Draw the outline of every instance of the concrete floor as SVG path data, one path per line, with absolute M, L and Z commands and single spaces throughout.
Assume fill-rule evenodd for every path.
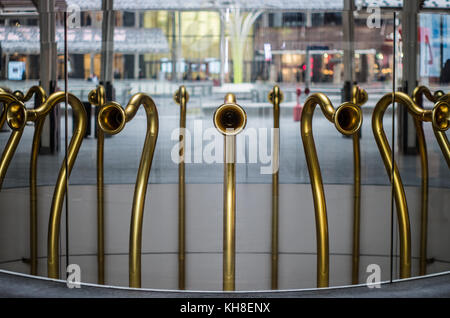
M 340 288 L 331 288 L 316 290 L 302 290 L 255 292 L 215 292 L 193 292 L 150 290 L 139 290 L 123 288 L 105 287 L 97 285 L 88 285 L 82 284 L 80 288 L 68 289 L 65 281 L 44 279 L 0 270 L 0 297 L 19 297 L 82 298 L 115 297 L 126 298 L 242 298 L 316 298 L 320 297 L 333 298 L 420 298 L 450 298 L 450 272 L 405 280 L 401 280 L 390 283 L 383 283 L 380 288 L 369 288 L 365 285 Z

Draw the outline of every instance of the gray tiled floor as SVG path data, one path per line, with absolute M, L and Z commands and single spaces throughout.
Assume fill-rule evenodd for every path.
M 145 112 L 142 108 L 121 133 L 105 140 L 105 182 L 113 184 L 135 182 L 145 131 Z M 330 122 L 326 120 L 318 108 L 315 113 L 314 124 L 315 140 L 324 182 L 335 184 L 351 184 L 353 179 L 352 141 L 340 135 Z M 150 178 L 150 183 L 176 183 L 178 179 L 178 166 L 171 159 L 170 152 L 177 142 L 170 137 L 173 130 L 178 127 L 179 107 L 169 98 L 156 98 L 160 121 L 159 135 Z M 299 122 L 293 121 L 291 108 L 282 108 L 281 125 L 280 183 L 309 183 L 309 179 L 303 147 L 301 142 Z M 374 104 L 365 106 L 361 141 L 362 159 L 362 184 L 388 184 L 389 180 L 373 137 L 371 126 L 371 115 Z M 19 187 L 28 185 L 28 170 L 33 126 L 25 128 L 24 134 L 5 178 L 4 187 Z M 70 179 L 70 184 L 96 184 L 96 140 L 93 135 L 84 140 Z M 430 164 L 430 186 L 443 187 L 450 187 L 449 171 L 436 142 L 430 125 L 424 124 L 428 145 L 428 152 Z M 191 183 L 221 183 L 223 176 L 222 164 L 197 164 L 191 163 L 186 165 L 186 182 Z M 57 155 L 41 155 L 38 161 L 38 185 L 50 185 L 55 183 L 64 152 Z M 403 156 L 396 154 L 403 180 L 406 185 L 420 185 L 420 162 L 417 156 Z M 260 164 L 237 164 L 237 182 L 256 183 L 271 183 L 271 175 L 260 174 Z M 193 132 L 194 120 L 201 120 L 204 129 L 212 127 L 212 109 L 195 108 L 199 101 L 192 97 L 188 105 L 189 110 L 187 119 L 188 127 Z M 272 127 L 272 113 L 270 109 L 247 108 L 248 118 L 247 128 Z M 387 136 L 391 141 L 392 113 L 387 111 L 384 122 Z M 3 149 L 10 132 L 1 132 L 0 137 L 0 149 Z M 203 140 L 203 149 L 210 142 Z M 62 130 L 64 133 L 64 118 L 62 118 Z M 244 108 L 246 101 L 239 101 Z M 64 145 L 64 136 L 61 136 L 62 145 Z

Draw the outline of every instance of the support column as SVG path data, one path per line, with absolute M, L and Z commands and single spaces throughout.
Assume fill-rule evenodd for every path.
M 9 55 L 7 52 L 5 55 L 5 61 L 4 68 L 3 73 L 4 71 L 4 77 L 2 78 L 7 79 L 8 79 L 8 69 L 9 59 Z
M 137 79 L 139 78 L 140 69 L 139 58 L 139 53 L 135 53 L 134 56 L 134 78 Z M 136 11 L 135 14 L 135 28 L 137 28 L 137 30 L 140 26 L 140 15 L 139 11 Z
M 306 61 L 305 80 L 305 89 L 310 87 L 311 85 L 311 56 L 309 47 L 307 47 L 306 51 L 306 55 L 305 57 Z
M 56 81 L 57 54 L 55 36 L 55 0 L 50 0 L 46 1 L 38 1 L 40 37 L 40 84 L 48 95 L 49 95 L 55 91 L 57 82 Z M 45 120 L 43 127 L 41 138 L 40 153 L 53 153 L 60 150 L 60 132 L 59 109 L 59 105 L 53 109 Z
M 171 81 L 175 82 L 177 81 L 176 72 L 177 56 L 177 52 L 176 29 L 177 31 L 176 24 L 176 13 L 177 12 L 173 11 L 171 12 L 172 28 L 171 26 L 172 32 L 172 46 L 171 50 L 172 62 Z
M 225 63 L 228 63 L 225 60 L 226 53 L 225 52 L 226 47 L 225 42 L 225 20 L 224 22 L 225 17 L 221 13 L 220 26 L 220 85 L 222 86 L 225 82 Z
M 404 1 L 402 13 L 402 31 L 403 53 L 403 74 L 402 91 L 410 96 L 418 83 L 418 50 L 419 46 L 418 39 L 418 14 L 421 0 L 410 0 L 408 1 Z M 399 150 L 404 154 L 418 154 L 418 148 L 415 128 L 413 118 L 409 116 L 405 107 L 399 107 L 398 110 L 399 121 L 398 130 L 398 136 Z
M 354 17 L 355 5 L 353 0 L 344 0 L 343 21 L 343 53 L 344 75 L 344 85 L 342 93 L 342 102 L 350 100 L 351 96 L 351 89 L 354 82 L 354 27 Z
M 90 73 L 93 74 L 94 72 L 95 66 L 94 62 L 95 58 L 95 53 L 90 53 Z
M 115 13 L 113 10 L 113 0 L 102 0 L 102 9 L 103 13 L 102 26 L 102 34 L 101 57 L 101 68 L 100 83 L 105 86 L 106 100 L 115 100 L 114 91 L 112 83 L 113 81 L 113 73 L 114 35 L 115 17 Z
M 182 12 L 178 10 L 177 14 L 178 18 L 178 22 L 177 47 L 177 79 L 180 83 L 183 79 L 183 71 L 185 71 L 181 68 L 182 64 L 181 64 L 183 56 L 182 47 Z

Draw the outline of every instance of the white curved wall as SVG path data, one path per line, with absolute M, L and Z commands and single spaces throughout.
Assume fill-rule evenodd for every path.
M 187 249 L 187 289 L 221 290 L 222 250 L 222 184 L 188 184 L 186 201 Z M 279 247 L 280 253 L 279 288 L 307 288 L 316 286 L 316 252 L 314 212 L 310 184 L 280 184 L 280 230 Z M 270 288 L 271 184 L 239 184 L 237 188 L 236 261 L 237 289 L 257 290 Z M 150 184 L 148 189 L 143 232 L 142 287 L 177 289 L 177 246 L 178 242 L 177 223 L 177 184 Z M 390 203 L 391 188 L 387 186 L 362 186 L 361 228 L 361 254 L 360 281 L 364 282 L 367 276 L 365 269 L 368 264 L 375 263 L 381 265 L 383 281 L 389 279 L 390 269 Z M 131 209 L 134 185 L 106 185 L 106 254 L 106 278 L 108 284 L 128 286 L 128 244 Z M 330 285 L 346 285 L 351 283 L 352 211 L 352 185 L 325 185 L 330 239 Z M 70 262 L 79 264 L 82 269 L 82 281 L 96 283 L 96 187 L 91 185 L 81 186 L 70 186 Z M 0 220 L 0 268 L 25 272 L 29 271 L 28 265 L 18 262 L 6 262 L 29 256 L 29 206 L 28 188 L 5 189 L 0 192 L 1 211 Z M 450 261 L 449 200 L 450 189 L 429 188 L 429 219 L 428 256 L 439 260 Z M 39 275 L 46 275 L 47 230 L 53 187 L 39 187 L 39 257 Z M 417 187 L 406 187 L 411 223 L 413 257 L 418 257 L 420 226 L 420 193 Z M 448 264 L 437 262 L 429 266 L 428 272 L 448 270 Z M 413 274 L 418 275 L 418 260 L 413 258 Z M 65 238 L 62 232 L 62 246 L 64 251 Z M 63 230 L 65 221 L 63 209 L 62 225 Z M 398 262 L 394 269 L 397 276 Z

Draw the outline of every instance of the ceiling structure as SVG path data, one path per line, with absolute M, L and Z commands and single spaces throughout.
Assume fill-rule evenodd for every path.
M 126 28 L 116 27 L 114 31 L 114 52 L 126 54 L 163 53 L 169 52 L 169 48 L 167 40 L 161 29 L 155 28 Z M 40 54 L 39 27 L 8 27 L 0 26 L 0 44 L 3 53 L 14 54 Z M 70 54 L 100 53 L 102 40 L 101 29 L 97 28 L 84 27 L 79 29 L 68 29 L 68 50 Z M 62 27 L 57 27 L 55 35 L 58 53 L 62 54 L 64 49 L 64 31 Z
M 343 10 L 343 0 L 255 0 L 150 0 L 114 0 L 114 10 L 127 10 L 131 11 L 138 10 L 214 10 L 234 7 L 238 7 L 244 10 L 260 9 L 267 10 L 295 10 L 302 11 L 307 10 L 318 11 Z M 36 11 L 36 5 L 39 0 L 0 0 L 0 13 L 15 11 Z M 65 10 L 66 6 L 75 5 L 84 11 L 97 10 L 101 10 L 102 0 L 55 0 L 55 4 L 56 10 L 60 11 Z M 398 9 L 402 7 L 405 0 L 355 0 L 355 6 L 358 8 L 364 8 L 370 6 L 374 6 L 384 8 L 393 8 Z M 424 0 L 424 9 L 450 9 L 450 0 Z
M 0 0 L 0 12 L 2 13 L 22 11 L 27 11 L 31 12 L 33 11 L 37 11 L 37 4 L 39 0 Z M 63 11 L 66 7 L 66 1 L 64 0 L 55 0 L 55 6 L 56 10 Z M 84 1 L 87 2 L 89 1 Z
M 335 0 L 333 1 L 327 0 L 228 0 L 154 0 L 150 1 L 146 0 L 114 0 L 114 10 L 212 10 L 235 7 L 245 10 L 257 9 L 272 10 L 343 10 L 343 0 Z M 360 8 L 362 7 L 375 6 L 383 8 L 402 8 L 404 0 L 355 0 L 355 5 Z M 67 5 L 74 5 L 79 6 L 81 10 L 101 10 L 101 0 L 92 0 L 88 1 L 82 0 L 66 0 Z M 424 4 L 424 8 L 431 9 L 445 8 L 450 10 L 450 0 L 425 0 Z

